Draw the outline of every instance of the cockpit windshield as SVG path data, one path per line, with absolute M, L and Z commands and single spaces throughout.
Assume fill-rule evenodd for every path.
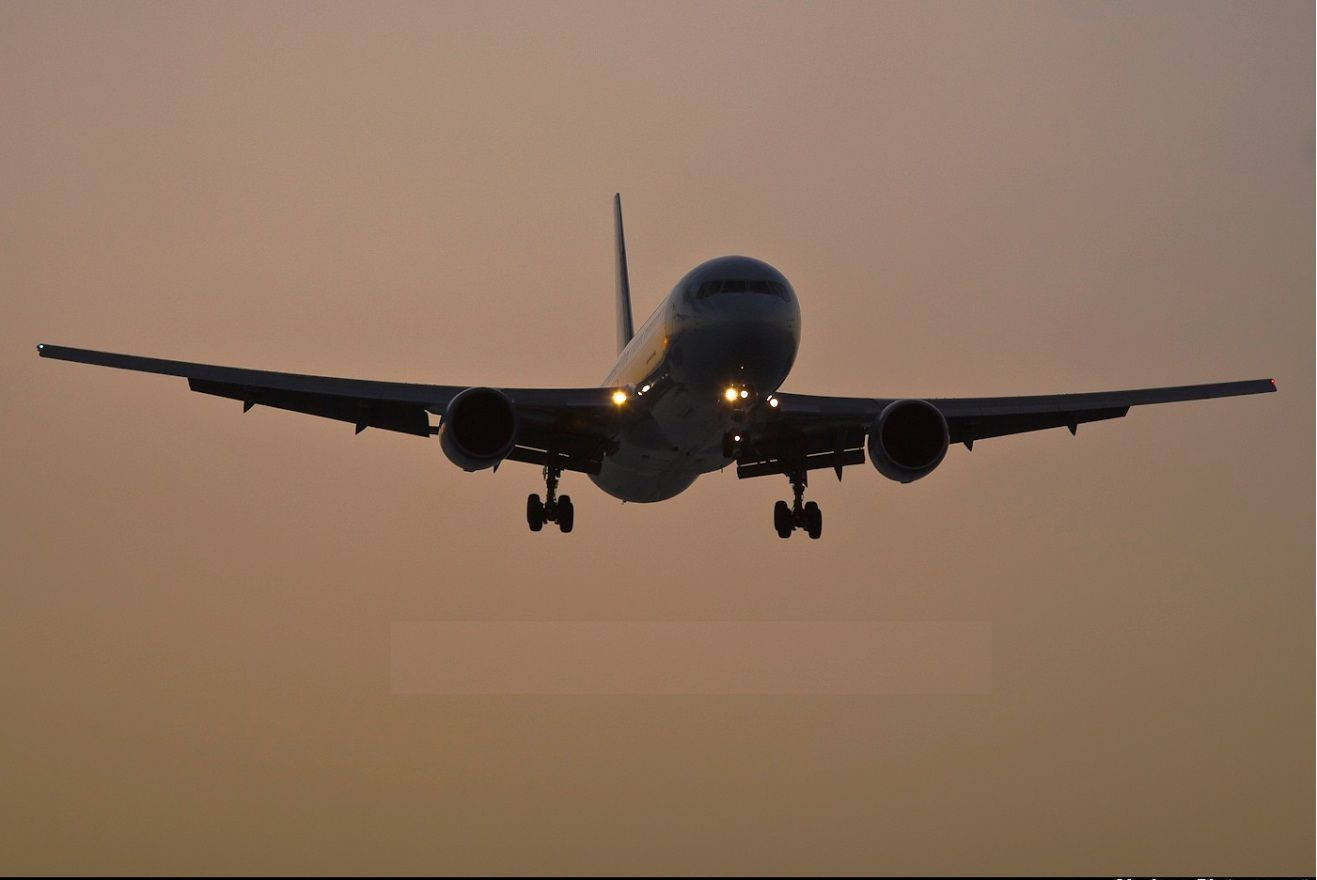
M 779 281 L 764 280 L 715 279 L 701 284 L 695 292 L 695 299 L 704 299 L 711 296 L 724 293 L 756 293 L 772 295 L 784 300 L 789 298 L 786 286 Z

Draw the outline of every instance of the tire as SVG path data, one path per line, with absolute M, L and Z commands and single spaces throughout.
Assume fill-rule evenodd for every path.
M 817 539 L 821 536 L 822 530 L 822 519 L 821 510 L 815 502 L 812 501 L 805 504 L 804 511 L 807 533 L 811 539 Z
M 774 506 L 774 527 L 779 537 L 785 539 L 790 537 L 793 527 L 791 512 L 790 508 L 785 501 L 779 500 Z
M 527 522 L 531 531 L 537 532 L 542 529 L 544 522 L 544 507 L 538 495 L 534 494 L 530 494 L 527 499 L 526 514 Z
M 557 521 L 561 532 L 566 533 L 571 532 L 574 524 L 574 508 L 570 496 L 564 495 L 558 499 Z

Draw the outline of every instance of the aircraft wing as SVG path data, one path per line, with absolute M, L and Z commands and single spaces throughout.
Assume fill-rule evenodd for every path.
M 951 398 L 922 398 L 940 410 L 947 422 L 951 444 L 962 443 L 970 450 L 976 440 L 1064 426 L 1075 434 L 1078 424 L 1122 417 L 1135 406 L 1274 392 L 1276 388 L 1273 378 L 1234 382 L 1103 392 L 1007 397 Z M 745 477 L 784 473 L 793 461 L 803 460 L 806 469 L 834 467 L 840 477 L 841 466 L 863 463 L 865 439 L 871 425 L 889 404 L 901 398 L 847 398 L 781 393 L 774 395 L 779 405 L 749 431 L 738 461 L 738 476 Z
M 36 347 L 42 357 L 186 378 L 193 391 L 242 401 L 244 413 L 256 404 L 353 423 L 357 433 L 369 427 L 426 437 L 439 431 L 429 423 L 429 412 L 442 416 L 451 400 L 468 386 L 420 384 L 328 377 L 219 366 L 41 344 Z M 599 460 L 615 438 L 616 408 L 610 403 L 611 388 L 549 389 L 499 389 L 516 404 L 520 427 L 511 459 L 546 464 L 549 449 L 556 450 L 557 463 L 565 469 L 597 472 Z

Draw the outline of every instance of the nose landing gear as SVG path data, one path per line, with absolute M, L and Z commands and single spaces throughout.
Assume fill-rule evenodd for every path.
M 820 507 L 813 501 L 802 503 L 804 490 L 807 484 L 806 472 L 802 469 L 788 475 L 793 489 L 794 500 L 791 505 L 782 500 L 777 501 L 774 507 L 774 527 L 779 537 L 785 539 L 789 538 L 794 530 L 798 528 L 805 530 L 811 539 L 819 539 L 822 531 L 822 517 Z
M 541 501 L 538 495 L 531 493 L 527 499 L 526 515 L 529 529 L 536 532 L 541 530 L 545 522 L 556 522 L 563 533 L 571 533 L 574 523 L 574 508 L 569 495 L 556 496 L 556 492 L 561 469 L 552 467 L 545 467 L 543 472 L 546 485 L 545 501 Z

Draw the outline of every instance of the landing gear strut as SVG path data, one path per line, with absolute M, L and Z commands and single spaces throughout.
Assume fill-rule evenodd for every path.
M 546 487 L 545 498 L 542 502 L 538 495 L 532 493 L 528 496 L 526 511 L 528 525 L 531 531 L 540 531 L 545 522 L 556 522 L 563 533 L 571 533 L 574 523 L 574 509 L 570 496 L 566 495 L 558 497 L 556 493 L 561 468 L 546 466 L 543 470 Z
M 794 499 L 791 505 L 782 500 L 777 501 L 774 507 L 774 526 L 779 538 L 787 539 L 796 528 L 804 529 L 811 539 L 819 539 L 822 531 L 822 517 L 820 507 L 813 501 L 802 503 L 804 491 L 807 484 L 806 472 L 802 469 L 787 474 L 792 486 Z

